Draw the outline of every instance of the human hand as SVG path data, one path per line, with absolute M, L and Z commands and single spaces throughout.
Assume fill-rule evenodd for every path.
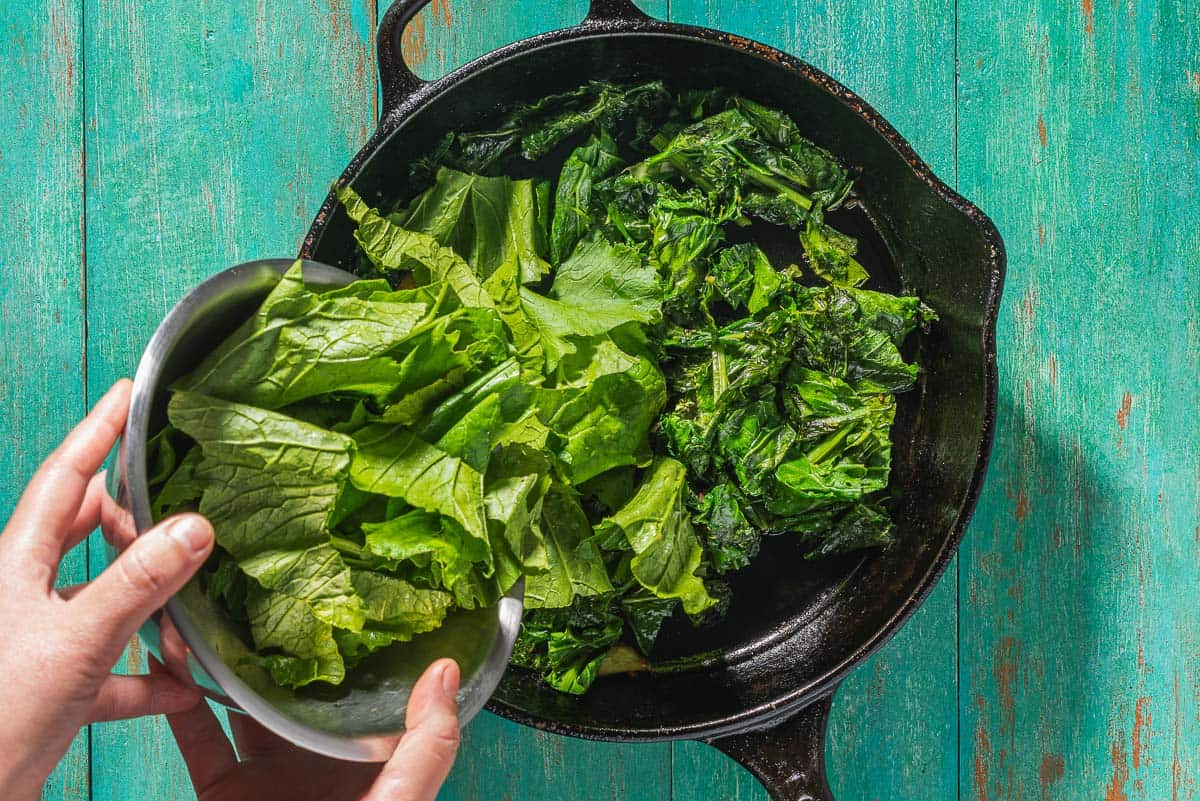
M 0 725 L 0 799 L 34 799 L 80 727 L 91 722 L 181 711 L 195 706 L 199 691 L 162 670 L 150 676 L 123 676 L 110 673 L 128 641 L 145 620 L 179 590 L 206 559 L 213 545 L 213 528 L 199 515 L 180 515 L 165 521 L 134 541 L 110 567 L 88 584 L 57 590 L 54 586 L 61 558 L 104 520 L 126 514 L 110 499 L 98 470 L 121 433 L 128 410 L 131 383 L 119 381 L 38 469 L 0 536 L 0 627 L 5 633 L 5 645 L 0 651 L 0 708 L 5 713 Z
M 233 713 L 228 717 L 236 745 L 236 753 L 209 706 L 202 700 L 189 710 L 168 715 L 168 720 L 200 801 L 430 801 L 434 800 L 452 765 L 460 740 L 455 697 L 460 679 L 458 666 L 451 660 L 443 658 L 429 667 L 415 685 L 407 708 L 406 731 L 389 762 L 383 765 L 343 762 L 315 755 L 276 737 L 244 714 Z M 155 667 L 152 672 L 162 672 L 165 668 Z

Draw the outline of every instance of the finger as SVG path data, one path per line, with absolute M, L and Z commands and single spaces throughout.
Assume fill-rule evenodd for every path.
M 92 476 L 86 488 L 84 498 L 73 520 L 67 527 L 61 549 L 61 555 L 64 555 L 90 534 L 100 523 L 105 502 L 115 505 L 108 493 L 106 482 L 106 472 L 103 471 Z
M 229 724 L 238 756 L 242 760 L 249 760 L 273 756 L 284 752 L 293 751 L 297 748 L 285 740 L 273 734 L 246 714 L 233 713 L 228 716 Z
M 69 600 L 77 596 L 86 586 L 87 586 L 87 582 L 56 588 L 57 594 L 64 600 Z
M 168 615 L 163 615 L 158 618 L 160 637 L 160 659 L 150 658 L 151 670 L 164 670 L 172 674 L 177 680 L 194 686 L 196 683 L 188 664 L 188 648 Z
M 91 722 L 119 720 L 150 715 L 178 713 L 191 708 L 202 699 L 195 687 L 185 685 L 167 672 L 155 672 L 149 675 L 128 676 L 122 675 L 111 675 L 101 686 L 91 713 Z
M 182 587 L 203 563 L 213 547 L 213 529 L 206 519 L 196 514 L 184 514 L 168 519 L 140 537 L 103 572 L 81 591 L 71 603 L 75 610 L 76 622 L 107 647 L 109 652 L 103 655 L 109 665 L 117 659 L 126 642 L 144 621 Z
M 460 680 L 460 670 L 453 660 L 443 659 L 429 667 L 414 687 L 407 709 L 406 732 L 393 755 L 363 801 L 434 801 L 452 766 L 459 742 L 456 696 Z
M 42 564 L 53 568 L 57 566 L 65 532 L 76 516 L 90 481 L 109 453 L 123 428 L 128 409 L 131 384 L 128 380 L 121 380 L 98 402 L 91 412 L 64 440 L 35 473 L 12 515 L 9 526 L 15 547 L 24 549 Z
M 201 700 L 189 709 L 167 715 L 167 720 L 187 768 L 197 796 L 203 797 L 204 793 L 237 766 L 237 758 L 232 746 L 207 702 Z M 152 672 L 164 668 L 152 664 Z
M 137 531 L 132 512 L 119 504 L 106 492 L 100 507 L 100 526 L 104 539 L 119 552 L 123 551 L 137 538 Z

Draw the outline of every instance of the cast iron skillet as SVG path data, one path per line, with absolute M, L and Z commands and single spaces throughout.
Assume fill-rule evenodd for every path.
M 557 693 L 523 670 L 509 669 L 489 706 L 496 713 L 540 729 L 587 738 L 634 742 L 686 738 L 708 741 L 744 764 L 764 782 L 776 799 L 830 799 L 823 763 L 825 724 L 833 691 L 849 671 L 885 642 L 919 605 L 951 559 L 978 497 L 992 438 L 996 392 L 994 329 L 1006 258 L 1001 240 L 990 219 L 936 178 L 892 127 L 861 99 L 817 69 L 782 52 L 730 34 L 649 19 L 627 0 L 594 0 L 583 23 L 500 48 L 432 83 L 417 78 L 401 58 L 400 34 L 426 0 L 397 0 L 381 23 L 378 40 L 383 109 L 378 129 L 341 176 L 371 202 L 389 203 L 408 198 L 424 187 L 411 186 L 407 166 L 448 131 L 481 127 L 503 109 L 596 79 L 663 80 L 672 88 L 724 86 L 791 114 L 804 133 L 857 170 L 858 209 L 844 213 L 840 223 L 861 236 L 865 264 L 882 286 L 919 293 L 942 317 L 917 346 L 926 374 L 918 387 L 902 397 L 895 430 L 894 508 L 899 540 L 889 550 L 860 557 L 805 561 L 795 537 L 772 538 L 755 564 L 737 575 L 729 619 L 714 628 L 695 630 L 684 622 L 663 633 L 651 673 L 603 678 L 582 698 Z M 356 261 L 351 222 L 330 198 L 318 213 L 300 255 L 350 269 Z M 777 247 L 776 258 L 795 260 L 796 242 Z

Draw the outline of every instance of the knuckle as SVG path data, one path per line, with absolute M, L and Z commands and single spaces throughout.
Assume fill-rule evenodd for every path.
M 166 588 L 166 582 L 160 567 L 154 563 L 145 549 L 132 548 L 126 551 L 121 558 L 117 560 L 120 578 L 132 591 L 144 594 L 153 594 L 163 592 Z
M 460 742 L 460 733 L 457 724 L 453 721 L 449 721 L 432 728 L 427 734 L 427 745 L 431 756 L 439 760 L 446 761 L 451 760 L 457 752 Z

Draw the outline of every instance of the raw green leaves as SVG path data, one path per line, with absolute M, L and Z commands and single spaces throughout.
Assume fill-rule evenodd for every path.
M 453 133 L 412 169 L 424 191 L 397 206 L 376 210 L 345 185 L 336 194 L 353 223 L 366 279 L 337 290 L 315 290 L 294 267 L 250 318 L 173 389 L 168 426 L 152 441 L 155 515 L 193 508 L 212 517 L 220 548 L 203 578 L 208 593 L 245 626 L 258 665 L 284 686 L 337 682 L 374 651 L 435 629 L 455 610 L 490 605 L 523 577 L 527 612 L 513 659 L 564 692 L 581 693 L 605 671 L 645 669 L 647 656 L 668 619 L 687 617 L 698 625 L 721 615 L 731 599 L 724 575 L 749 565 L 766 533 L 798 536 L 810 557 L 887 544 L 892 527 L 883 503 L 890 473 L 895 394 L 914 385 L 920 370 L 900 353 L 908 334 L 937 318 L 919 299 L 871 291 L 854 241 L 829 223 L 851 189 L 847 170 L 780 112 L 718 90 L 671 93 L 658 82 L 632 86 L 596 82 L 509 111 L 494 129 Z M 792 263 L 773 264 L 758 234 L 771 226 L 794 243 Z

